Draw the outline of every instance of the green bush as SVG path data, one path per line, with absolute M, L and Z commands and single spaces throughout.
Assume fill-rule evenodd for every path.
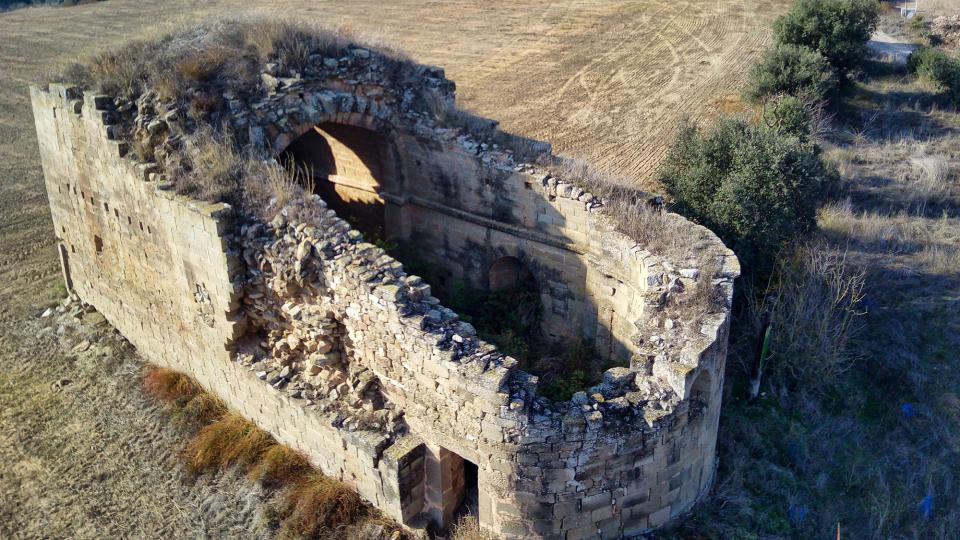
M 777 94 L 789 94 L 816 101 L 826 101 L 836 91 L 837 81 L 830 63 L 820 53 L 805 46 L 782 44 L 767 50 L 761 59 L 751 70 L 745 92 L 746 99 L 755 103 Z
M 817 51 L 826 58 L 838 74 L 844 75 L 858 68 L 866 56 L 866 44 L 876 27 L 879 20 L 880 10 L 877 0 L 798 0 L 787 14 L 779 18 L 775 23 L 774 32 L 775 43 L 809 47 Z
M 740 257 L 745 273 L 761 280 L 770 274 L 777 253 L 783 244 L 796 236 L 814 228 L 817 203 L 830 178 L 816 148 L 793 137 L 786 137 L 772 130 L 752 126 L 742 120 L 723 118 L 704 132 L 689 124 L 682 127 L 659 172 L 659 180 L 673 199 L 677 210 L 714 230 Z
M 940 86 L 951 101 L 955 104 L 960 104 L 960 58 L 952 56 L 941 50 L 925 47 L 913 52 L 908 61 L 908 69 L 919 77 L 930 81 Z
M 809 141 L 812 133 L 813 113 L 809 105 L 800 98 L 790 95 L 778 95 L 765 102 L 762 120 L 766 127 L 783 136 L 794 137 L 803 142 Z

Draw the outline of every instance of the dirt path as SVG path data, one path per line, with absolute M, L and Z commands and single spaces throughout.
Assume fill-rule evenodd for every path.
M 867 44 L 868 48 L 873 56 L 900 65 L 906 64 L 907 60 L 912 52 L 920 47 L 904 38 L 893 37 L 882 30 L 878 30 Z

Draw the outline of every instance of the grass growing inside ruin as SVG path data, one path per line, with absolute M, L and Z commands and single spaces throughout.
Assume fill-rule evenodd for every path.
M 383 526 L 384 530 L 403 533 L 399 526 L 384 517 L 366 502 L 348 485 L 323 475 L 313 468 L 304 455 L 285 445 L 280 444 L 270 435 L 238 414 L 229 410 L 214 396 L 206 392 L 186 375 L 166 368 L 150 367 L 142 378 L 145 392 L 160 402 L 178 419 L 187 419 L 194 433 L 186 445 L 183 456 L 188 470 L 195 475 L 238 472 L 267 489 L 281 491 L 280 504 L 274 509 L 281 536 L 293 538 L 313 538 L 350 539 L 357 538 L 364 525 L 374 523 Z
M 556 401 L 568 401 L 574 393 L 601 382 L 603 371 L 615 365 L 600 360 L 591 343 L 585 339 L 549 340 L 542 332 L 543 307 L 538 286 L 532 279 L 525 279 L 515 287 L 494 291 L 488 291 L 474 287 L 461 280 L 455 280 L 444 287 L 433 287 L 433 292 L 444 306 L 456 312 L 460 318 L 474 326 L 480 338 L 498 347 L 501 352 L 516 359 L 520 368 L 540 377 L 539 394 Z M 405 243 L 390 243 L 383 245 L 392 256 L 403 263 L 406 271 L 410 274 L 419 276 L 432 285 L 444 282 L 437 266 L 429 263 L 420 256 L 415 246 Z
M 460 518 L 453 527 L 450 534 L 450 540 L 497 540 L 493 534 L 480 528 L 477 518 L 468 514 Z
M 113 96 L 135 98 L 148 91 L 156 92 L 160 100 L 170 102 L 174 106 L 183 106 L 194 118 L 203 118 L 222 109 L 224 92 L 246 97 L 261 94 L 260 75 L 269 63 L 277 63 L 278 76 L 293 76 L 303 71 L 311 61 L 310 55 L 343 56 L 351 45 L 371 40 L 371 36 L 358 35 L 346 28 L 335 29 L 288 19 L 249 16 L 213 19 L 177 32 L 150 39 L 133 40 L 108 52 L 97 54 L 81 62 L 71 64 L 58 79 Z M 399 76 L 413 63 L 397 49 L 380 40 L 363 44 L 382 55 Z

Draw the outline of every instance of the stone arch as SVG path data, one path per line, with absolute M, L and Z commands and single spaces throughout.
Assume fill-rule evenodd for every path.
M 312 188 L 336 213 L 373 242 L 398 236 L 399 208 L 388 203 L 402 193 L 402 169 L 391 126 L 371 116 L 351 115 L 322 115 L 319 123 L 300 124 L 276 139 L 275 150 L 279 161 L 289 168 L 299 168 L 308 176 Z
M 504 256 L 495 260 L 490 266 L 487 273 L 488 286 L 491 291 L 513 288 L 517 286 L 521 281 L 523 269 L 520 260 L 513 256 Z

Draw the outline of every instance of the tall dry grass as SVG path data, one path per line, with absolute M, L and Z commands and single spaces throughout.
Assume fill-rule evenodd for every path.
M 603 201 L 605 214 L 611 218 L 617 230 L 641 244 L 654 253 L 664 255 L 677 262 L 689 260 L 706 242 L 687 221 L 665 210 L 661 201 L 650 194 L 636 188 L 630 179 L 596 169 L 584 160 L 559 156 L 550 156 L 540 163 L 558 177 L 572 183 L 599 198 Z
M 286 495 L 286 508 L 287 516 L 284 522 L 284 531 L 301 538 L 344 538 L 345 528 L 358 521 L 368 510 L 366 505 L 356 492 L 343 484 L 316 473 L 311 473 L 295 482 Z
M 495 535 L 481 528 L 476 517 L 471 515 L 464 515 L 456 522 L 452 528 L 449 536 L 450 540 L 497 540 Z
M 174 411 L 174 417 L 184 415 L 195 421 L 189 426 L 198 429 L 188 442 L 183 454 L 188 468 L 194 474 L 222 474 L 237 470 L 264 488 L 281 492 L 281 501 L 276 511 L 283 535 L 296 538 L 324 538 L 348 540 L 355 539 L 366 524 L 378 524 L 390 535 L 396 531 L 400 540 L 406 537 L 399 526 L 384 517 L 367 503 L 348 485 L 323 475 L 313 468 L 304 454 L 277 442 L 273 437 L 242 416 L 230 411 L 214 396 L 206 392 L 186 375 L 168 369 L 152 367 L 143 375 L 143 384 L 147 393 Z
M 934 276 L 948 276 L 960 274 L 960 218 L 952 217 L 945 213 L 938 218 L 920 219 L 908 212 L 886 213 L 875 211 L 855 211 L 849 202 L 841 202 L 825 206 L 820 210 L 818 219 L 822 231 L 831 239 L 846 241 L 852 247 L 875 254 L 882 259 L 897 258 L 900 271 L 915 274 L 926 274 Z
M 812 242 L 797 247 L 789 257 L 781 261 L 774 274 L 767 294 L 761 296 L 749 295 L 749 314 L 758 330 L 761 321 L 769 317 L 771 328 L 770 355 L 765 368 L 770 384 L 783 388 L 800 385 L 809 391 L 819 391 L 833 384 L 841 374 L 851 367 L 856 357 L 850 344 L 862 328 L 864 311 L 862 304 L 865 294 L 865 273 L 849 264 L 846 253 L 822 242 Z
M 277 444 L 272 437 L 252 423 L 236 413 L 229 412 L 204 427 L 189 441 L 184 454 L 190 469 L 196 473 L 219 471 L 235 467 L 245 470 L 252 468 L 269 448 Z
M 302 72 L 310 62 L 310 55 L 340 56 L 353 44 L 368 36 L 357 36 L 346 27 L 335 29 L 290 18 L 243 16 L 208 20 L 189 28 L 152 39 L 133 40 L 113 50 L 70 65 L 57 80 L 84 86 L 107 94 L 134 98 L 149 90 L 156 91 L 162 101 L 197 104 L 193 100 L 206 98 L 219 99 L 225 91 L 242 95 L 259 89 L 259 77 L 268 62 L 276 63 L 281 74 L 292 75 Z M 401 51 L 378 38 L 377 43 L 363 45 L 376 51 L 398 69 L 412 64 Z

